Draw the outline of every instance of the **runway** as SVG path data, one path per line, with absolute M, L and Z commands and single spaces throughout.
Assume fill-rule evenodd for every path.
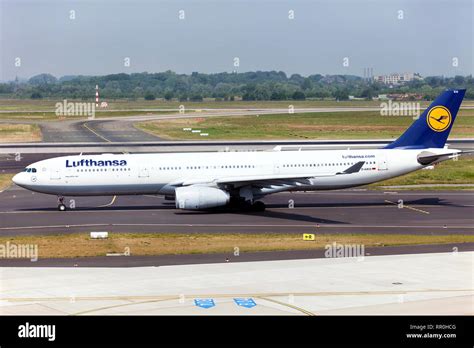
M 44 122 L 40 124 L 43 137 L 43 142 L 52 142 L 56 143 L 67 142 L 112 142 L 153 141 L 159 141 L 160 138 L 139 130 L 133 126 L 134 121 L 127 121 L 119 119 L 110 120 L 71 121 L 61 122 Z
M 224 209 L 202 212 L 193 212 L 176 210 L 172 201 L 165 201 L 163 197 L 147 195 L 143 196 L 97 197 L 66 197 L 66 206 L 76 206 L 65 212 L 56 211 L 56 197 L 30 192 L 14 185 L 0 194 L 0 236 L 59 234 L 95 231 L 121 232 L 202 233 L 319 233 L 408 234 L 440 235 L 447 234 L 474 234 L 473 214 L 474 210 L 474 202 L 472 193 L 467 191 L 416 191 L 384 192 L 360 189 L 350 190 L 300 193 L 284 193 L 267 196 L 264 200 L 268 209 L 262 213 L 251 213 Z M 404 208 L 398 208 L 398 200 L 403 200 Z M 293 200 L 294 208 L 288 207 Z

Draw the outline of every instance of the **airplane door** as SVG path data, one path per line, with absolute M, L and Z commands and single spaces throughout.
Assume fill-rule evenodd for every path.
M 275 162 L 274 165 L 274 174 L 280 174 L 280 166 L 279 162 Z
M 381 155 L 377 157 L 378 170 L 381 171 L 383 171 L 388 170 L 388 166 L 387 157 L 385 155 Z
M 58 168 L 52 168 L 50 172 L 50 179 L 54 180 L 58 180 L 61 179 L 61 170 Z
M 139 177 L 145 178 L 149 177 L 149 169 L 145 167 L 141 167 L 143 168 L 140 168 L 139 173 Z

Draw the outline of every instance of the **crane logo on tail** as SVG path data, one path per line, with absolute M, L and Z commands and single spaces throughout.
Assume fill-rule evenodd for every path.
M 452 120 L 451 113 L 446 107 L 442 106 L 435 106 L 428 112 L 427 119 L 428 126 L 435 132 L 442 132 L 448 129 L 451 124 Z

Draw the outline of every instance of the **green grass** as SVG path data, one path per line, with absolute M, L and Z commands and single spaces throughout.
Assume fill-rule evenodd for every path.
M 312 250 L 323 249 L 334 242 L 342 244 L 362 244 L 366 247 L 373 246 L 383 246 L 460 243 L 474 242 L 474 235 L 425 235 L 407 234 L 316 234 L 314 241 L 303 241 L 302 234 L 277 234 L 273 233 L 235 234 L 226 233 L 206 234 L 141 233 L 112 233 L 106 240 L 90 240 L 88 233 L 77 233 L 73 234 L 30 236 L 0 237 L 0 245 L 8 242 L 16 244 L 34 244 L 38 245 L 39 258 L 80 257 L 103 256 L 109 253 L 119 253 L 130 252 L 130 255 L 156 255 L 224 253 L 233 254 L 236 246 L 240 253 L 262 251 L 297 250 Z
M 59 117 L 53 112 L 24 111 L 26 112 L 6 112 L 0 113 L 0 121 L 5 120 L 22 120 L 45 121 L 71 120 L 75 120 L 88 119 L 88 116 L 67 116 Z M 137 116 L 137 115 L 144 116 L 146 115 L 149 116 L 165 114 L 175 114 L 179 112 L 173 110 L 167 111 L 130 111 L 126 110 L 120 111 L 106 110 L 108 111 L 101 110 L 95 112 L 95 118 L 110 117 L 114 117 Z
M 183 128 L 194 128 L 210 134 L 205 139 L 213 140 L 278 139 L 359 139 L 382 138 L 396 138 L 405 131 L 414 120 L 410 117 L 380 116 L 379 112 L 330 112 L 322 113 L 283 114 L 255 116 L 217 117 L 204 118 L 163 120 L 137 123 L 135 127 L 163 138 L 179 140 L 191 140 L 204 139 L 199 134 L 183 131 Z M 474 110 L 461 110 L 451 133 L 451 138 L 474 137 Z
M 193 108 L 197 109 L 204 108 L 288 108 L 289 104 L 295 107 L 326 107 L 330 106 L 343 107 L 356 107 L 379 106 L 381 101 L 346 101 L 324 100 L 314 100 L 296 101 L 292 100 L 278 101 L 217 101 L 210 99 L 206 99 L 202 102 L 187 102 L 158 100 L 150 101 L 146 101 L 142 99 L 132 100 L 121 99 L 117 100 L 111 100 L 103 99 L 108 102 L 108 110 L 129 109 L 160 108 L 177 108 L 181 105 L 185 105 L 186 108 Z M 39 100 L 23 99 L 0 99 L 0 110 L 10 111 L 21 110 L 29 110 L 29 111 L 53 109 L 56 102 L 63 102 L 63 99 L 43 99 Z M 69 101 L 76 102 L 93 102 L 93 99 L 87 100 L 78 100 L 66 98 Z M 463 105 L 473 104 L 471 101 L 465 101 Z M 422 101 L 420 105 L 428 105 L 428 102 Z
M 11 180 L 14 175 L 15 174 L 0 174 L 0 191 L 2 191 L 9 187 L 12 183 L 12 181 Z
M 424 186 L 421 187 L 417 186 L 413 186 L 399 187 L 393 188 L 393 190 L 400 191 L 434 191 L 474 191 L 474 187 L 472 186 L 457 186 L 453 187 L 439 186 L 434 186 L 436 184 L 433 184 L 433 186 Z M 376 187 L 376 189 L 386 191 L 390 188 L 379 186 Z
M 16 124 L 0 123 L 0 143 L 23 142 L 28 142 L 41 141 L 42 137 L 41 131 L 38 125 L 34 124 Z

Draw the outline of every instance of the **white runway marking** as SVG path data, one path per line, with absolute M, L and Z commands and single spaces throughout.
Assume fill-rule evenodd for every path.
M 283 227 L 304 228 L 310 228 L 316 230 L 326 228 L 352 229 L 363 228 L 369 229 L 380 228 L 398 229 L 403 228 L 426 229 L 443 228 L 447 229 L 452 228 L 473 230 L 474 226 L 470 225 L 451 225 L 444 227 L 440 225 L 350 225 L 328 224 L 314 222 L 313 224 L 167 224 L 153 223 L 131 224 L 124 223 L 98 224 L 72 224 L 54 225 L 24 226 L 4 227 L 0 227 L 0 230 L 42 229 L 55 228 L 88 227 L 109 226 L 120 227 L 118 226 L 126 227 L 124 226 L 136 227 L 140 226 L 169 227 L 221 227 L 226 228 L 233 227 L 262 228 L 260 227 L 279 228 Z
M 113 205 L 117 197 L 116 194 L 109 203 L 102 205 L 97 206 L 99 207 L 107 207 Z
M 410 209 L 410 210 L 430 215 L 430 212 L 421 209 L 415 208 L 414 207 L 404 204 L 403 204 L 401 208 L 402 209 Z M 399 203 L 388 200 L 385 200 L 385 202 L 398 206 L 398 204 Z

